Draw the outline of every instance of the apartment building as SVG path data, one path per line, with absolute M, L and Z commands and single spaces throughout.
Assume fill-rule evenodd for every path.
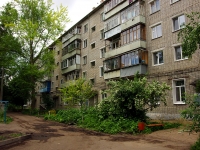
M 180 117 L 179 115 L 181 110 L 187 107 L 184 101 L 183 93 L 187 93 L 194 92 L 194 88 L 191 84 L 199 78 L 199 50 L 195 53 L 191 59 L 182 56 L 182 51 L 181 44 L 178 40 L 178 36 L 179 30 L 189 21 L 185 14 L 194 11 L 200 11 L 200 0 L 112 0 L 101 1 L 99 6 L 94 9 L 60 37 L 62 43 L 62 47 L 56 44 L 52 45 L 55 54 L 55 60 L 57 65 L 51 78 L 51 92 L 56 102 L 56 108 L 63 105 L 59 92 L 55 90 L 63 87 L 69 81 L 82 77 L 89 81 L 93 84 L 94 89 L 98 91 L 98 95 L 89 101 L 90 106 L 97 104 L 106 96 L 101 93 L 106 87 L 106 81 L 111 79 L 128 78 L 133 78 L 136 72 L 142 75 L 147 74 L 149 81 L 156 80 L 166 83 L 172 87 L 167 96 L 167 107 L 162 104 L 156 110 L 149 112 L 149 116 L 159 119 L 159 117 L 168 119 Z

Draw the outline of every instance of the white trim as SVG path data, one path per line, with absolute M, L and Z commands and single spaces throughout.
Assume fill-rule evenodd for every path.
M 89 62 L 93 62 L 97 60 L 92 60 Z
M 149 26 L 151 28 L 160 24 L 162 24 L 162 21 L 155 23 Z
M 89 23 L 88 22 L 84 24 L 83 27 L 83 33 L 87 33 L 89 29 Z M 84 32 L 84 29 L 85 25 L 88 25 L 88 29 L 87 32 Z
M 104 77 L 102 76 L 101 75 L 101 68 L 103 68 L 103 64 L 102 66 L 99 66 L 99 77 Z
M 173 0 L 170 0 L 170 5 L 175 3 L 179 1 L 181 0 L 176 0 L 176 1 L 172 3 L 171 1 Z
M 174 53 L 173 51 L 174 55 L 174 61 L 176 62 L 184 60 L 187 60 L 189 58 L 187 57 L 183 58 L 182 54 L 182 44 L 180 43 L 176 44 L 172 44 L 174 45 L 173 48 Z M 182 58 L 177 60 L 176 61 L 176 56 L 175 49 L 176 51 L 175 47 L 177 47 L 180 46 L 181 48 L 181 56 Z
M 164 64 L 164 53 L 163 49 L 164 51 L 164 48 L 161 48 L 153 51 L 151 51 L 152 55 L 152 66 L 159 66 Z M 163 59 L 163 63 L 155 64 L 154 63 L 154 53 L 159 52 L 159 51 L 163 51 Z
M 182 45 L 182 43 L 175 43 L 177 44 L 173 44 L 172 47 L 174 47 Z
M 176 94 L 175 87 L 176 87 L 174 83 L 176 83 L 174 81 L 184 80 L 184 87 L 186 92 L 186 79 L 184 78 L 181 78 L 177 79 L 172 79 L 172 94 L 173 100 L 173 104 L 177 105 L 178 104 L 182 104 L 182 105 L 186 103 L 182 101 L 178 102 L 176 100 Z
M 184 13 L 180 13 L 178 14 L 177 14 L 171 17 L 172 23 L 172 32 L 175 32 L 180 30 L 182 28 L 175 30 L 174 29 L 174 18 L 180 17 L 180 16 L 184 15 L 185 21 L 185 25 L 186 23 L 186 15 Z
M 96 41 L 94 41 L 94 42 L 89 45 L 91 45 L 96 43 Z
M 154 1 L 156 0 L 151 0 L 147 3 L 149 4 L 153 2 Z
M 153 53 L 159 51 L 166 49 L 164 48 L 165 47 L 161 48 L 151 51 Z

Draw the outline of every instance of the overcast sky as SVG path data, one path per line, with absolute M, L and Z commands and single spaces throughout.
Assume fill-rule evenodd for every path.
M 60 4 L 61 4 L 66 7 L 66 6 L 68 7 L 69 17 L 71 21 L 71 22 L 67 24 L 66 29 L 70 28 L 73 25 L 77 22 L 87 14 L 91 11 L 92 11 L 92 8 L 98 6 L 100 4 L 100 0 L 52 0 L 54 4 L 55 8 L 60 6 Z M 11 0 L 0 0 L 0 7 L 6 3 L 10 1 Z

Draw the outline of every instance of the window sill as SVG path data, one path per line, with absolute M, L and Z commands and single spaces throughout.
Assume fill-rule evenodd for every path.
M 176 105 L 186 105 L 186 103 L 182 102 L 176 102 L 172 104 Z
M 172 5 L 180 1 L 181 0 L 176 0 L 178 1 L 171 3 L 170 1 L 170 5 Z
M 174 61 L 177 62 L 187 60 L 189 59 L 187 58 L 183 58 L 185 59 L 180 59 Z
M 155 64 L 152 66 L 159 66 L 165 64 L 163 63 L 159 64 Z
M 160 9 L 152 13 L 150 13 L 150 16 L 160 11 Z
M 159 37 L 153 38 L 150 40 L 155 40 L 163 37 L 161 36 Z

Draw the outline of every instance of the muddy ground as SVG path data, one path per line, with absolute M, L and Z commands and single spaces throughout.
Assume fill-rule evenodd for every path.
M 185 132 L 181 129 L 174 129 L 162 130 L 154 132 L 150 134 L 142 135 L 136 135 L 122 134 L 112 135 L 91 131 L 76 127 L 50 121 L 46 121 L 42 118 L 31 116 L 23 115 L 19 113 L 8 114 L 15 120 L 9 124 L 0 124 L 0 134 L 4 134 L 12 132 L 19 133 L 27 133 L 32 134 L 32 138 L 23 142 L 23 143 L 11 146 L 0 148 L 2 150 L 4 149 L 9 150 L 189 150 L 190 146 L 196 141 L 198 137 L 198 133 L 193 133 Z

